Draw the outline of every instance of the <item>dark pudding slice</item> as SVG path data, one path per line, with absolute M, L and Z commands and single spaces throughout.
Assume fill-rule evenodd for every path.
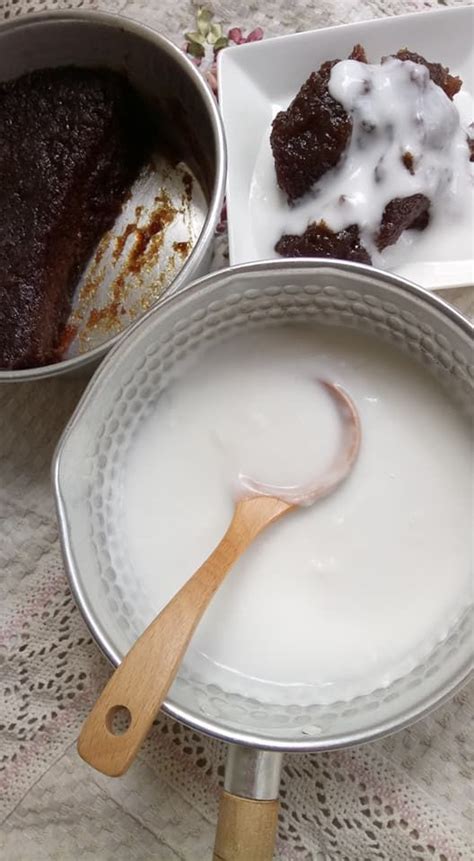
M 340 61 L 336 59 L 322 64 L 317 72 L 313 72 L 302 86 L 286 111 L 279 111 L 273 122 L 270 139 L 278 185 L 286 194 L 290 203 L 305 194 L 322 175 L 337 164 L 349 143 L 352 131 L 352 121 L 344 108 L 329 94 L 328 85 L 332 68 Z M 353 49 L 349 58 L 364 63 L 368 62 L 364 48 L 358 43 Z
M 0 85 L 0 368 L 17 369 L 43 365 L 58 359 L 56 352 L 70 309 L 73 292 L 81 272 L 101 237 L 113 224 L 129 189 L 151 148 L 152 132 L 142 100 L 124 76 L 108 70 L 64 67 L 37 71 Z
M 318 257 L 343 259 L 366 264 L 372 263 L 370 257 L 360 240 L 359 229 L 357 225 L 351 225 L 344 229 L 336 232 L 332 231 L 324 221 L 310 223 L 303 235 L 291 234 L 284 234 L 276 244 L 275 249 L 279 254 L 285 257 Z
M 457 76 L 451 75 L 449 69 L 440 64 L 427 61 L 424 57 L 417 53 L 404 48 L 399 50 L 393 57 L 402 61 L 409 61 L 426 67 L 433 82 L 442 89 L 451 100 L 458 93 L 462 86 L 462 80 Z M 383 58 L 382 62 L 387 59 Z
M 291 206 L 298 205 L 294 202 L 308 192 L 323 175 L 343 162 L 353 135 L 353 121 L 342 105 L 331 96 L 328 86 L 332 69 L 339 60 L 324 62 L 317 72 L 313 72 L 300 89 L 286 111 L 280 111 L 273 121 L 270 139 L 278 185 L 285 193 Z M 302 234 L 284 234 L 276 243 L 275 250 L 284 257 L 330 257 L 371 264 L 371 257 L 362 243 L 358 224 L 352 224 L 339 231 L 334 231 L 322 220 L 317 220 L 317 197 L 315 197 L 315 219 Z M 431 201 L 424 194 L 414 194 L 407 197 L 391 199 L 385 207 L 378 230 L 372 240 L 379 251 L 396 242 L 405 230 L 423 230 L 429 225 Z M 461 79 L 450 74 L 449 70 L 440 64 L 427 61 L 424 57 L 405 48 L 392 56 L 401 61 L 409 61 L 426 67 L 432 81 L 452 99 L 462 86 Z M 364 63 L 368 62 L 363 46 L 356 45 L 349 58 Z M 402 157 L 403 164 L 412 175 L 416 172 L 412 154 L 406 151 Z M 467 140 L 472 161 L 474 158 L 474 132 Z

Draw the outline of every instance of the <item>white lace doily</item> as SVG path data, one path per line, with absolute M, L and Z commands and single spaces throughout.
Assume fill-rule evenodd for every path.
M 0 857 L 6 861 L 27 861 L 83 859 L 129 861 L 157 858 L 161 861 L 200 861 L 211 856 L 219 790 L 223 775 L 225 747 L 161 716 L 132 770 L 119 780 L 105 778 L 82 763 L 74 750 L 80 725 L 110 670 L 94 645 L 69 593 L 59 551 L 48 469 L 55 443 L 86 382 L 79 380 L 55 380 L 0 388 L 0 822 Z M 278 859 L 358 861 L 466 861 L 472 857 L 472 724 L 474 689 L 471 685 L 428 719 L 390 738 L 352 750 L 318 755 L 294 755 L 286 757 L 282 783 Z M 225 32 L 234 25 L 247 32 L 261 26 L 266 36 L 366 18 L 456 4 L 441 0 L 330 0 L 320 5 L 315 0 L 209 3 Z M 197 4 L 167 0 L 105 0 L 96 4 L 93 0 L 0 0 L 0 20 L 49 8 L 99 7 L 129 15 L 160 29 L 181 45 L 184 31 L 193 30 Z M 461 291 L 456 297 L 466 308 L 473 296 Z M 219 261 L 225 257 L 225 241 L 222 237 L 216 250 Z

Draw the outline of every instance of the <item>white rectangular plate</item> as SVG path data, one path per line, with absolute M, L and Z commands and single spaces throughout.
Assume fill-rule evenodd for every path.
M 251 192 L 258 156 L 276 112 L 286 108 L 308 76 L 325 60 L 347 57 L 355 43 L 361 42 L 366 49 L 370 61 L 376 61 L 383 55 L 405 47 L 446 65 L 463 79 L 465 89 L 474 94 L 474 7 L 457 8 L 381 19 L 295 34 L 227 49 L 219 54 L 219 95 L 228 145 L 228 174 L 227 197 L 230 261 L 232 265 L 262 258 L 259 248 L 259 223 L 251 214 Z M 448 261 L 441 248 L 439 258 L 404 265 L 395 271 L 429 289 L 474 284 L 473 247 L 462 258 Z

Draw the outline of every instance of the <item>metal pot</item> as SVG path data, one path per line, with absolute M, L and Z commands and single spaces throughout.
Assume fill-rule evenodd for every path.
M 466 319 L 436 296 L 397 277 L 364 266 L 336 261 L 289 261 L 243 265 L 207 276 L 147 315 L 123 339 L 96 374 L 63 435 L 54 459 L 53 476 L 62 545 L 71 589 L 97 644 L 116 666 L 144 626 L 129 594 L 127 567 L 116 526 L 113 502 L 124 451 L 151 403 L 167 385 L 168 371 L 200 344 L 247 329 L 288 322 L 355 328 L 392 342 L 429 367 L 450 390 L 461 410 L 473 405 L 472 329 Z M 430 712 L 465 682 L 472 666 L 472 613 L 466 613 L 449 635 L 416 669 L 390 686 L 354 700 L 323 705 L 300 702 L 265 705 L 196 680 L 183 667 L 163 707 L 167 713 L 195 729 L 230 743 L 215 854 L 216 859 L 264 861 L 271 858 L 276 827 L 279 775 L 283 752 L 320 751 L 366 742 L 399 729 Z
M 197 69 L 181 50 L 164 37 L 147 27 L 121 16 L 89 11 L 63 11 L 30 16 L 6 22 L 0 26 L 0 81 L 6 81 L 36 69 L 66 65 L 108 67 L 126 74 L 148 104 L 150 111 L 158 114 L 181 161 L 192 164 L 192 172 L 201 185 L 197 206 L 199 222 L 190 239 L 191 252 L 179 270 L 180 260 L 176 264 L 176 275 L 167 288 L 169 294 L 179 292 L 187 282 L 208 270 L 212 252 L 212 242 L 223 201 L 226 167 L 225 143 L 221 118 L 213 95 Z M 108 332 L 93 332 L 85 348 L 55 364 L 27 370 L 0 370 L 0 382 L 31 380 L 93 368 L 121 335 L 116 330 Z M 164 273 L 169 271 L 170 255 L 157 268 Z M 129 317 L 124 316 L 125 323 L 135 319 L 138 312 L 131 309 Z M 141 285 L 136 282 L 137 300 L 141 298 Z M 81 299 L 77 290 L 75 303 Z M 106 269 L 114 268 L 112 260 Z

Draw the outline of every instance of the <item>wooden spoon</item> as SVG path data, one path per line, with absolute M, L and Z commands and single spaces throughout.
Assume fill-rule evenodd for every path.
M 134 759 L 176 675 L 184 654 L 196 627 L 213 596 L 231 567 L 261 531 L 286 513 L 301 505 L 308 505 L 332 492 L 348 475 L 357 457 L 360 445 L 360 422 L 355 406 L 347 394 L 337 385 L 321 381 L 334 399 L 343 417 L 343 444 L 330 470 L 319 480 L 306 487 L 279 487 L 262 484 L 242 475 L 242 481 L 252 495 L 237 502 L 232 520 L 223 538 L 212 554 L 164 608 L 138 639 L 110 679 L 84 724 L 78 742 L 79 755 L 99 771 L 110 776 L 119 776 L 126 771 Z M 112 722 L 116 713 L 124 708 L 129 712 L 130 723 L 124 734 L 114 734 Z

